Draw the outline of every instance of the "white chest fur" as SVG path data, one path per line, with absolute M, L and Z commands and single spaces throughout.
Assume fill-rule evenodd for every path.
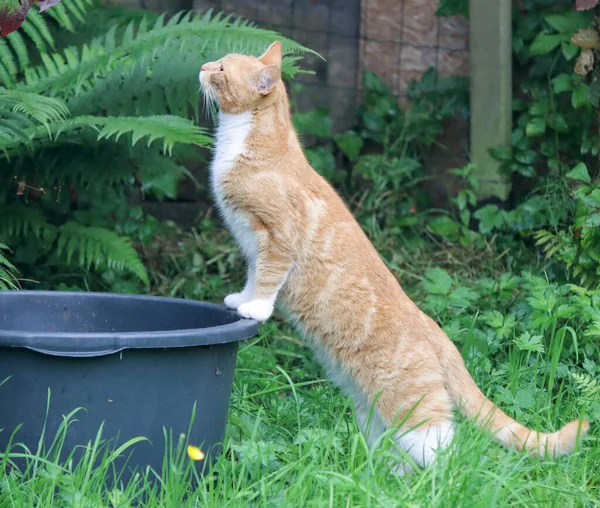
M 248 112 L 240 114 L 230 114 L 219 112 L 218 125 L 216 132 L 216 140 L 214 154 L 211 166 L 211 185 L 218 208 L 226 225 L 240 246 L 247 260 L 253 260 L 257 254 L 257 245 L 256 238 L 247 218 L 241 213 L 233 209 L 224 198 L 222 184 L 223 177 L 229 172 L 235 170 L 236 162 L 246 149 L 246 140 L 251 131 L 252 123 L 252 113 Z

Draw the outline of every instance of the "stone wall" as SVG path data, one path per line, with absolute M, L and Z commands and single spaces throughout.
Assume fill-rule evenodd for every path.
M 468 21 L 459 17 L 439 17 L 435 15 L 438 5 L 438 0 L 362 0 L 360 51 L 360 68 L 371 70 L 377 74 L 390 86 L 393 93 L 403 100 L 406 95 L 408 84 L 413 80 L 418 80 L 425 71 L 432 67 L 437 68 L 440 76 L 459 75 L 467 75 L 469 71 L 468 38 Z

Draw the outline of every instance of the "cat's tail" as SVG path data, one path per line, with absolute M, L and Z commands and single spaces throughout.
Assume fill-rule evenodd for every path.
M 449 392 L 463 415 L 470 418 L 474 418 L 479 425 L 492 432 L 495 439 L 506 446 L 512 446 L 520 450 L 525 450 L 532 456 L 559 456 L 569 454 L 574 450 L 579 439 L 589 431 L 589 422 L 585 419 L 572 421 L 564 426 L 558 432 L 548 433 L 539 433 L 520 424 L 506 414 L 489 400 L 480 390 L 470 375 L 459 352 L 453 344 L 449 343 L 440 359 L 446 375 Z

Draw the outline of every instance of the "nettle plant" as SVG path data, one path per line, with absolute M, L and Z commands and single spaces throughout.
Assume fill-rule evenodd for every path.
M 106 287 L 116 272 L 126 272 L 146 284 L 149 278 L 129 236 L 115 232 L 115 219 L 125 224 L 120 233 L 131 233 L 134 221 L 145 222 L 137 209 L 128 208 L 130 192 L 154 193 L 158 198 L 175 197 L 179 180 L 187 173 L 185 162 L 199 155 L 195 147 L 208 147 L 213 141 L 196 123 L 200 117 L 197 76 L 200 63 L 233 51 L 259 53 L 276 38 L 282 41 L 286 53 L 306 51 L 302 46 L 244 21 L 209 12 L 203 16 L 185 12 L 170 18 L 121 11 L 112 17 L 110 29 L 99 36 L 89 36 L 84 20 L 105 10 L 83 11 L 91 6 L 82 0 L 65 0 L 59 5 L 68 17 L 45 18 L 32 6 L 21 28 L 0 41 L 0 229 L 1 264 L 9 275 L 16 266 L 24 277 L 54 288 L 61 282 L 82 287 Z M 284 59 L 283 73 L 289 77 L 299 72 L 297 55 Z M 78 45 L 68 45 L 62 32 L 77 31 Z M 152 232 L 140 226 L 136 240 L 146 241 Z
M 509 273 L 469 280 L 453 275 L 438 267 L 425 271 L 420 289 L 424 307 L 442 326 L 459 348 L 469 363 L 469 368 L 482 378 L 498 384 L 495 388 L 501 402 L 511 413 L 528 423 L 536 418 L 535 408 L 552 413 L 555 397 L 560 397 L 565 384 L 570 383 L 577 386 L 579 410 L 595 421 L 600 420 L 600 387 L 597 377 L 600 372 L 600 291 L 571 284 L 553 282 L 544 277 L 526 271 L 519 274 Z M 510 384 L 506 387 L 506 375 Z

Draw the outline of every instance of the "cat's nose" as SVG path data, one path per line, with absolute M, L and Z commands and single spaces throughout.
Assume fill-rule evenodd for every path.
M 205 71 L 208 70 L 208 65 L 210 65 L 206 63 L 201 66 L 201 71 Z

